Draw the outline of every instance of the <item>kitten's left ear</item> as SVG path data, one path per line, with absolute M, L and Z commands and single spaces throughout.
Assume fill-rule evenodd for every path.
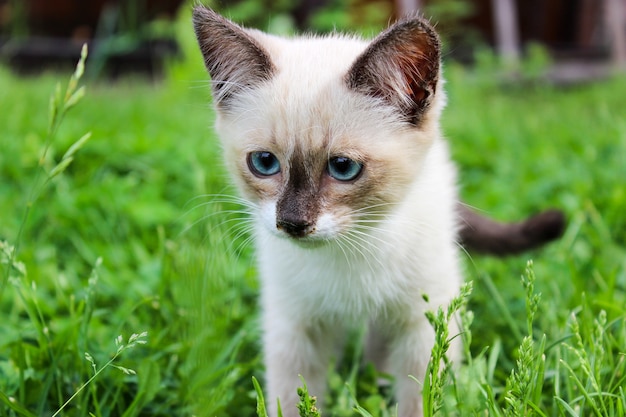
M 375 38 L 362 55 L 358 57 L 347 74 L 346 81 L 349 87 L 356 91 L 379 98 L 398 108 L 411 124 L 418 124 L 423 114 L 430 104 L 434 96 L 439 76 L 441 47 L 438 35 L 430 24 L 424 19 L 416 17 L 395 24 Z

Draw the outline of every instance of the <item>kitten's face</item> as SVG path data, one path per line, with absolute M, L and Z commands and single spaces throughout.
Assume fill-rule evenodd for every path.
M 272 37 L 256 31 L 246 31 L 206 9 L 196 10 L 196 32 L 212 79 L 218 117 L 216 128 L 222 140 L 226 162 L 245 197 L 259 209 L 259 216 L 266 228 L 275 234 L 306 243 L 328 241 L 350 233 L 368 232 L 404 199 L 409 189 L 419 176 L 423 158 L 433 140 L 438 135 L 437 118 L 444 101 L 440 91 L 435 94 L 438 81 L 439 45 L 433 30 L 422 22 L 400 24 L 385 32 L 370 44 L 349 38 L 316 38 L 289 40 Z
M 255 110 L 244 117 L 221 114 L 217 128 L 223 141 L 226 159 L 247 199 L 258 205 L 262 222 L 271 232 L 303 241 L 318 241 L 331 239 L 352 229 L 359 220 L 363 226 L 374 220 L 379 220 L 401 200 L 416 177 L 421 165 L 421 160 L 432 139 L 431 135 L 419 133 L 398 120 L 391 109 L 353 92 L 343 85 L 340 73 L 320 88 L 301 74 L 299 79 L 311 88 L 305 92 L 295 89 L 288 90 L 294 75 L 280 70 L 275 79 L 248 96 L 241 97 L 236 105 Z

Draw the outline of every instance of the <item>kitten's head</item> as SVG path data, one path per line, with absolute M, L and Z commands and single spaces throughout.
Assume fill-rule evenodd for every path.
M 441 90 L 439 39 L 430 25 L 421 18 L 405 20 L 395 24 L 368 43 L 354 38 L 340 37 L 282 39 L 253 30 L 246 30 L 202 6 L 194 9 L 195 30 L 212 82 L 213 97 L 217 113 L 216 129 L 221 139 L 227 164 L 245 197 L 258 207 L 260 218 L 273 233 L 303 242 L 320 242 L 330 240 L 347 233 L 355 227 L 382 219 L 400 203 L 419 176 L 423 160 L 432 143 L 439 136 L 438 117 L 445 100 Z

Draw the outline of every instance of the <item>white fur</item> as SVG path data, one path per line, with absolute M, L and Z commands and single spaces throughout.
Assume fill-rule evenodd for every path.
M 226 158 L 245 197 L 260 207 L 256 217 L 256 236 L 259 272 L 262 281 L 263 339 L 270 414 L 276 416 L 275 398 L 279 397 L 285 417 L 296 416 L 298 374 L 304 376 L 311 392 L 322 399 L 328 365 L 347 328 L 369 323 L 376 341 L 387 346 L 388 358 L 376 356 L 379 349 L 371 348 L 372 359 L 395 375 L 400 417 L 421 416 L 421 387 L 409 375 L 422 380 L 435 336 L 423 313 L 446 304 L 457 294 L 461 281 L 457 256 L 454 206 L 456 201 L 455 172 L 439 130 L 438 118 L 445 101 L 440 81 L 435 99 L 418 130 L 403 128 L 393 112 L 372 99 L 348 90 L 342 78 L 368 43 L 352 38 L 304 38 L 285 40 L 255 32 L 251 32 L 272 58 L 277 69 L 276 74 L 268 83 L 246 93 L 233 104 L 235 109 L 218 115 L 217 129 L 223 141 Z M 244 156 L 248 151 L 270 149 L 286 166 L 297 142 L 311 148 L 322 148 L 325 140 L 329 140 L 329 154 L 335 145 L 343 152 L 359 152 L 349 144 L 357 140 L 362 147 L 377 147 L 376 155 L 387 160 L 398 159 L 398 165 L 390 164 L 386 174 L 394 183 L 389 206 L 383 207 L 384 215 L 374 229 L 361 228 L 362 234 L 349 236 L 351 214 L 332 207 L 324 208 L 316 223 L 315 232 L 303 242 L 295 242 L 276 227 L 276 197 L 261 198 L 248 188 L 244 174 L 247 170 Z

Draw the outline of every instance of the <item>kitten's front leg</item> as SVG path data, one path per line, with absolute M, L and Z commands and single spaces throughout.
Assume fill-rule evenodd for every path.
M 415 377 L 419 381 L 423 381 L 432 348 L 434 344 L 434 331 L 425 317 L 416 319 L 402 326 L 397 334 L 392 339 L 389 358 L 391 371 L 395 379 L 395 396 L 398 403 L 398 417 L 419 417 L 423 416 L 421 386 L 409 376 Z
M 395 392 L 399 408 L 398 417 L 419 417 L 423 416 L 422 385 L 408 375 L 412 376 L 422 383 L 426 377 L 426 371 L 435 339 L 434 331 L 427 319 L 423 317 L 412 321 L 403 327 L 402 333 L 398 333 L 393 340 L 390 353 L 390 360 L 392 372 L 396 380 Z M 456 361 L 460 356 L 460 350 L 459 337 L 453 340 L 447 353 L 449 360 Z M 449 323 L 449 333 L 452 337 L 459 332 L 455 319 Z
M 297 388 L 302 385 L 299 375 L 303 376 L 307 385 L 309 393 L 316 396 L 318 400 L 317 404 L 321 407 L 324 395 L 327 369 L 334 346 L 333 332 L 319 323 L 306 323 L 293 318 L 293 314 L 278 310 L 275 306 L 268 306 L 264 313 L 264 349 L 266 372 L 266 381 L 268 394 L 267 399 L 269 414 L 273 417 L 277 417 L 277 398 L 279 398 L 284 417 L 297 417 L 299 414 L 296 406 L 298 402 Z

